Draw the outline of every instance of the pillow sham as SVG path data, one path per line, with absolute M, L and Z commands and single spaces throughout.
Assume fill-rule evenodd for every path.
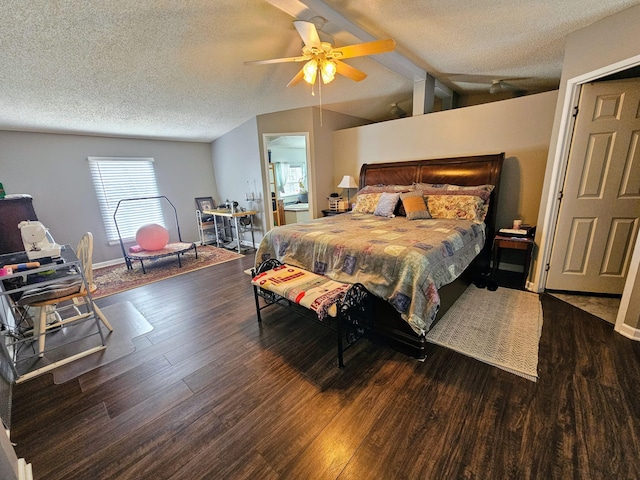
M 394 212 L 398 203 L 400 197 L 400 193 L 394 193 L 384 192 L 380 194 L 380 197 L 375 209 L 374 215 L 386 217 L 395 217 Z
M 421 182 L 417 182 L 413 184 L 414 188 L 418 190 L 431 189 L 446 190 L 449 185 L 447 184 L 424 183 Z
M 481 198 L 487 202 L 490 198 L 491 192 L 486 190 L 481 189 L 457 190 L 453 190 L 430 188 L 420 190 L 424 196 L 437 195 L 449 195 L 453 196 L 468 195 L 477 196 Z
M 461 191 L 465 191 L 477 190 L 486 191 L 490 193 L 494 190 L 495 186 L 487 184 L 483 185 L 471 186 L 465 186 L 453 185 L 449 184 L 446 188 L 448 190 Z
M 421 191 L 414 191 L 401 194 L 400 197 L 408 220 L 423 219 L 432 219 Z
M 428 208 L 432 218 L 441 219 L 465 219 L 477 222 L 483 222 L 486 216 L 487 208 L 486 202 L 480 197 L 473 195 L 429 195 L 427 199 Z
M 372 193 L 401 193 L 415 190 L 414 185 L 385 185 L 381 184 L 379 185 L 368 185 L 359 190 L 356 195 Z
M 358 213 L 374 213 L 379 200 L 382 193 L 370 193 L 368 194 L 361 194 L 357 196 L 357 201 L 355 207 L 353 208 L 353 212 Z

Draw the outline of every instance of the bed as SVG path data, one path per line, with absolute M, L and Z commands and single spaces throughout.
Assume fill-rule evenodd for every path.
M 473 280 L 475 275 L 488 269 L 491 247 L 489 239 L 494 237 L 499 185 L 504 153 L 488 155 L 369 164 L 362 165 L 360 176 L 360 192 L 364 192 L 353 212 L 322 218 L 299 224 L 276 227 L 265 235 L 256 254 L 256 263 L 272 258 L 348 283 L 362 283 L 374 296 L 374 334 L 395 348 L 417 358 L 424 358 L 430 347 L 424 335 L 443 315 Z M 397 209 L 410 196 L 422 197 L 428 193 L 429 209 L 435 212 L 441 199 L 451 204 L 449 195 L 463 195 L 466 199 L 476 193 L 488 201 L 481 207 L 483 220 L 450 218 L 423 219 L 411 212 L 402 215 Z M 378 202 L 375 192 L 382 192 L 390 202 L 396 197 L 386 192 L 397 192 L 405 199 L 396 203 L 395 216 L 381 216 L 379 204 L 375 215 L 366 205 L 366 196 Z M 479 194 L 477 187 L 491 185 Z M 411 194 L 417 189 L 421 189 L 421 195 Z

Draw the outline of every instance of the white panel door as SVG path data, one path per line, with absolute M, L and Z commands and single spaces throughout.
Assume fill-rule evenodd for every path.
M 546 284 L 546 289 L 601 293 L 621 294 L 638 232 L 640 212 L 640 79 L 630 79 L 587 84 L 582 87 L 575 127 Z

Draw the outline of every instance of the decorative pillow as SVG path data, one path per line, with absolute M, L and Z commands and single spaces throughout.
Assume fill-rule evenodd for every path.
M 353 209 L 353 212 L 358 213 L 374 213 L 379 200 L 382 193 L 370 193 L 368 194 L 361 194 L 357 196 L 357 201 L 356 205 Z
M 423 219 L 427 219 L 432 218 L 425 202 L 422 192 L 417 191 L 401 194 L 400 197 L 408 220 Z
M 359 190 L 356 195 L 372 193 L 401 193 L 415 190 L 414 185 L 385 185 L 381 184 L 379 185 L 368 185 Z
M 470 195 L 477 196 L 488 202 L 491 192 L 483 189 L 475 189 L 453 190 L 432 188 L 420 189 L 424 197 L 425 196 L 436 195 Z
M 429 212 L 433 218 L 444 219 L 465 219 L 480 222 L 484 221 L 487 212 L 487 207 L 484 200 L 480 197 L 473 195 L 430 195 L 427 200 Z
M 395 217 L 394 212 L 397 204 L 400 197 L 400 193 L 392 193 L 384 192 L 380 194 L 380 198 L 374 212 L 374 215 L 386 217 Z
M 441 184 L 427 183 L 417 182 L 413 184 L 416 190 L 435 189 L 441 190 L 445 190 L 450 186 L 447 184 Z
M 470 186 L 448 185 L 446 186 L 447 190 L 467 191 L 476 190 L 481 190 L 490 193 L 494 190 L 495 186 L 493 185 L 486 184 L 484 185 Z

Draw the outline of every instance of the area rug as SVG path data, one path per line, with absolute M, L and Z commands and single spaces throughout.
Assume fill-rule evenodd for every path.
M 191 251 L 181 257 L 182 267 L 180 267 L 175 256 L 166 257 L 151 261 L 145 261 L 146 274 L 142 272 L 139 262 L 135 262 L 132 270 L 127 270 L 125 263 L 96 269 L 93 270 L 94 280 L 98 290 L 91 296 L 96 299 L 169 278 L 175 276 L 187 273 L 214 265 L 241 258 L 243 256 L 231 251 L 207 245 L 197 247 L 198 259 Z
M 428 341 L 451 349 L 488 364 L 533 381 L 537 381 L 538 346 L 542 328 L 542 307 L 537 294 L 513 289 L 500 288 L 494 292 L 471 285 L 426 336 Z
M 58 384 L 66 382 L 96 368 L 107 364 L 134 352 L 136 348 L 133 342 L 134 338 L 151 332 L 153 327 L 131 302 L 120 302 L 101 308 L 101 310 L 113 328 L 113 332 L 104 329 L 106 349 L 53 369 L 54 383 Z M 99 336 L 94 339 L 99 346 Z

